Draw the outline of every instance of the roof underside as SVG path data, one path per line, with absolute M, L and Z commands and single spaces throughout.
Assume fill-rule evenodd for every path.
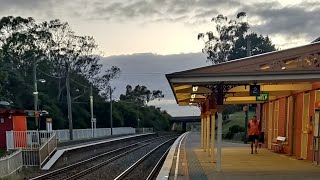
M 320 87 L 320 72 L 320 42 L 285 50 L 268 53 L 227 62 L 217 65 L 213 65 L 170 74 L 166 75 L 175 96 L 176 100 L 179 105 L 194 105 L 206 100 L 207 95 L 213 93 L 210 86 L 221 83 L 222 82 L 227 85 L 235 85 L 230 87 L 225 96 L 224 104 L 234 104 L 263 103 L 260 101 L 256 101 L 256 97 L 249 96 L 248 84 L 257 84 L 261 85 L 261 92 L 269 92 L 269 100 L 273 100 L 293 94 L 298 92 L 311 90 Z

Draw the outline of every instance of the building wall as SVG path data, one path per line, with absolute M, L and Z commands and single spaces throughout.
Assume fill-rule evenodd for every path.
M 262 115 L 263 119 L 263 123 L 265 136 L 265 142 L 264 147 L 268 147 L 268 133 L 269 125 L 268 121 L 272 121 L 271 125 L 272 129 L 271 134 L 272 132 L 272 137 L 271 141 L 274 142 L 277 136 L 283 136 L 287 138 L 287 142 L 284 146 L 284 151 L 286 154 L 290 154 L 294 155 L 297 159 L 301 158 L 301 140 L 303 128 L 302 119 L 303 118 L 304 94 L 308 92 L 300 92 L 296 94 L 289 97 L 285 97 L 278 99 L 279 103 L 278 124 L 278 133 L 274 135 L 275 121 L 274 113 L 275 107 L 275 101 L 271 102 L 273 107 L 272 118 L 269 118 L 269 102 L 263 103 L 263 109 L 262 113 L 267 113 L 264 115 Z M 311 117 L 314 121 L 315 105 L 316 91 L 309 91 L 310 95 L 310 99 L 309 118 Z M 307 160 L 312 160 L 312 132 L 308 136 Z M 295 98 L 295 106 L 294 103 L 294 96 Z M 311 123 L 308 118 L 308 123 Z
M 8 114 L 0 114 L 0 116 L 4 117 L 4 123 L 0 123 L 0 149 L 5 149 L 6 147 L 6 131 L 12 130 L 13 124 L 12 125 L 12 120 L 8 119 Z

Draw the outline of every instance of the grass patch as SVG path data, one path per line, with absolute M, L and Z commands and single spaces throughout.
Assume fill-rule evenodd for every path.
M 237 112 L 229 116 L 229 120 L 230 119 L 226 124 L 223 124 L 222 131 L 223 134 L 226 134 L 229 130 L 229 128 L 235 125 L 240 125 L 238 126 L 244 127 L 245 121 L 245 112 Z M 248 114 L 249 120 L 252 118 L 255 113 L 256 112 L 249 112 Z
M 6 152 L 5 150 L 1 149 L 0 150 L 0 157 L 1 157 L 5 156 Z

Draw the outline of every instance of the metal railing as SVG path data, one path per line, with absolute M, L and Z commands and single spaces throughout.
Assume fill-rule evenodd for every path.
M 57 148 L 57 144 L 56 133 L 54 133 L 48 140 L 48 141 L 41 146 L 39 150 L 39 160 L 40 168 L 45 161 L 46 163 L 46 161 L 50 156 L 56 149 Z
M 42 131 L 7 131 L 6 134 L 6 136 L 7 150 L 18 149 L 39 149 L 39 147 L 43 144 L 48 141 L 48 139 L 52 136 L 54 132 Z
M 136 132 L 139 133 L 152 133 L 153 132 L 153 128 L 136 128 Z
M 23 164 L 22 161 L 22 152 L 23 151 L 19 150 L 5 157 L 1 158 L 0 159 L 0 178 L 3 178 L 10 175 L 21 168 Z
M 73 132 L 73 139 L 76 140 L 86 139 L 95 138 L 99 137 L 110 136 L 111 135 L 111 131 L 110 128 L 96 128 L 94 133 L 94 137 L 93 137 L 92 133 L 92 129 L 74 129 Z M 133 134 L 136 133 L 135 128 L 127 127 L 116 127 L 118 128 L 113 128 L 113 135 L 129 134 Z M 61 130 L 55 130 L 57 138 L 59 142 L 65 141 L 69 141 L 70 140 L 69 135 L 69 131 L 68 129 L 65 129 Z

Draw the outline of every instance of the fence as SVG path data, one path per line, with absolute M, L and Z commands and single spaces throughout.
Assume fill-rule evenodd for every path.
M 0 178 L 2 178 L 9 175 L 13 173 L 21 168 L 23 164 L 22 159 L 22 152 L 20 149 L 12 154 L 3 158 L 0 158 Z
M 76 140 L 86 139 L 93 138 L 92 131 L 92 129 L 74 129 L 73 132 L 73 139 Z M 118 128 L 113 128 L 113 135 L 129 134 L 133 134 L 136 133 L 135 128 L 127 127 L 116 127 Z M 68 129 L 64 129 L 62 130 L 55 130 L 58 141 L 66 141 L 70 140 L 69 131 Z M 97 137 L 109 136 L 111 135 L 111 131 L 110 128 L 97 128 L 98 129 L 95 129 L 94 135 L 95 139 Z
M 46 161 L 49 157 L 55 150 L 57 146 L 57 142 L 56 135 L 55 132 L 48 140 L 47 142 L 40 147 L 39 152 L 39 162 L 41 167 L 43 163 L 46 162 Z
M 48 158 L 49 154 L 53 152 L 57 146 L 56 140 L 56 136 L 54 131 L 50 132 L 44 131 L 7 131 L 6 134 L 7 150 L 20 149 L 22 153 L 21 159 L 23 167 L 24 166 L 38 166 L 42 163 Z
M 6 134 L 6 136 L 7 150 L 14 149 L 28 149 L 30 150 L 35 149 L 39 149 L 39 147 L 43 144 L 52 136 L 54 132 L 42 131 L 7 131 Z
M 153 128 L 136 128 L 136 132 L 139 133 L 152 133 L 153 132 Z

